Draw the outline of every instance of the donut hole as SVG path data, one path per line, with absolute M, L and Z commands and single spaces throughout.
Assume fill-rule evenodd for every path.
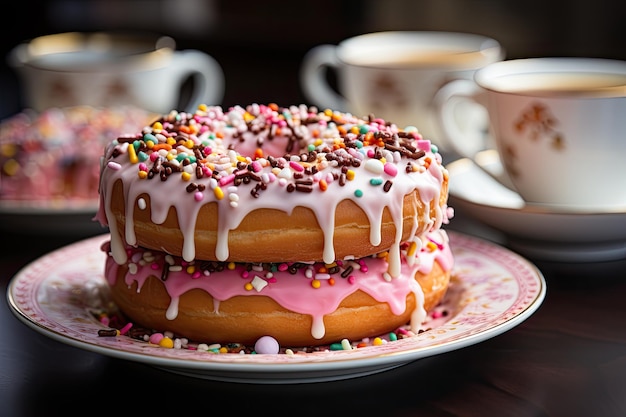
M 256 153 L 260 148 L 265 158 L 269 157 L 280 158 L 288 154 L 296 155 L 304 149 L 300 144 L 299 140 L 292 136 L 279 135 L 273 136 L 267 133 L 261 134 L 257 132 L 246 131 L 236 137 L 231 138 L 226 144 L 229 148 L 233 148 L 236 152 L 245 157 L 249 157 L 254 160 Z

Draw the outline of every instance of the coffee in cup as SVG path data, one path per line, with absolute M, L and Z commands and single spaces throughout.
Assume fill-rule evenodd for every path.
M 471 80 L 474 70 L 504 58 L 504 51 L 496 40 L 476 34 L 432 31 L 389 31 L 364 34 L 344 40 L 337 45 L 320 45 L 313 48 L 305 55 L 301 69 L 301 86 L 306 97 L 315 105 L 354 114 L 363 117 L 371 114 L 396 124 L 401 128 L 415 125 L 423 136 L 436 142 L 442 147 L 446 147 L 446 138 L 442 136 L 433 116 L 431 101 L 438 88 L 447 82 L 459 78 Z M 487 120 L 478 106 L 469 106 L 458 115 L 469 123 L 475 122 L 485 126 Z M 328 81 L 327 71 L 336 71 L 338 92 Z M 474 115 L 476 108 L 482 114 Z
M 9 64 L 16 70 L 22 82 L 24 107 L 39 111 L 55 107 L 69 107 L 83 105 L 98 107 L 112 107 L 122 105 L 131 105 L 162 114 L 176 108 L 194 111 L 198 104 L 220 104 L 224 93 L 224 77 L 221 67 L 213 57 L 199 50 L 176 50 L 175 42 L 171 37 L 141 33 L 111 33 L 101 32 L 89 33 L 69 32 L 38 37 L 15 47 L 9 54 Z M 187 85 L 193 85 L 192 90 L 188 91 Z
M 474 84 L 463 80 L 453 81 L 441 89 L 436 98 L 441 127 L 459 154 L 472 158 L 472 154 L 467 152 L 467 138 L 473 134 L 457 124 L 453 116 L 455 105 L 468 100 L 485 106 L 490 122 L 490 136 L 506 173 L 517 191 L 527 202 L 552 206 L 562 210 L 605 211 L 622 211 L 626 210 L 626 100 L 626 61 L 596 58 L 562 57 L 546 57 L 511 60 L 493 63 L 476 72 Z

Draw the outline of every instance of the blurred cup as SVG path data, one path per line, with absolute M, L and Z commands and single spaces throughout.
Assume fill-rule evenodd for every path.
M 454 79 L 471 79 L 475 70 L 487 64 L 503 59 L 504 51 L 496 40 L 475 34 L 431 31 L 390 31 L 370 33 L 346 39 L 335 45 L 319 45 L 311 49 L 304 57 L 300 76 L 303 92 L 312 103 L 318 106 L 351 113 L 362 118 L 370 114 L 394 123 L 400 127 L 415 126 L 426 139 L 431 139 L 445 150 L 447 140 L 442 137 L 434 118 L 431 100 L 440 86 Z M 476 116 L 472 110 L 483 111 L 479 106 L 470 106 L 459 113 L 459 117 L 470 123 L 487 124 L 486 117 L 483 112 Z M 336 74 L 336 89 L 329 80 L 329 70 Z
M 79 105 L 106 107 L 121 105 L 131 105 L 158 113 L 166 113 L 173 109 L 194 110 L 198 104 L 219 104 L 223 98 L 224 88 L 224 77 L 221 67 L 213 57 L 199 50 L 176 50 L 175 41 L 170 37 L 139 33 L 109 33 L 103 32 L 89 33 L 69 32 L 38 37 L 16 46 L 8 56 L 9 63 L 16 71 L 22 82 L 24 106 L 39 111 L 54 107 L 67 107 Z
M 452 81 L 441 89 L 436 100 L 441 125 L 460 155 L 470 157 L 475 155 L 466 152 L 466 140 L 474 134 L 458 124 L 454 117 L 454 107 L 467 100 L 485 105 L 490 121 L 490 134 L 492 146 L 496 149 L 505 171 L 522 198 L 529 202 L 549 205 L 572 210 L 625 211 L 626 205 L 626 61 L 595 58 L 545 57 L 511 60 L 494 63 L 476 72 L 473 83 L 461 80 Z

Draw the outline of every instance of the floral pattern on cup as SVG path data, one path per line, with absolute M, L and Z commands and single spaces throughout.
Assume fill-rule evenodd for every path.
M 59 107 L 70 107 L 79 101 L 80 93 L 75 91 L 73 86 L 60 77 L 51 83 L 50 88 L 42 92 L 50 102 L 55 101 Z M 100 105 L 104 107 L 115 107 L 117 103 L 126 102 L 136 102 L 137 100 L 133 95 L 130 87 L 122 78 L 116 78 L 107 84 Z
M 552 148 L 556 150 L 560 150 L 564 148 L 564 139 L 561 134 L 554 127 L 559 123 L 547 107 L 541 103 L 533 103 L 528 110 L 524 111 L 515 125 L 515 130 L 521 133 L 527 131 L 531 140 L 538 140 L 542 137 L 548 137 L 552 142 Z
M 514 124 L 514 131 L 522 135 L 526 134 L 531 141 L 536 141 L 545 139 L 551 141 L 550 148 L 558 152 L 565 149 L 565 140 L 562 134 L 555 128 L 559 123 L 547 106 L 539 102 L 534 102 L 519 117 Z M 513 145 L 509 144 L 504 147 L 501 156 L 510 176 L 514 177 L 518 177 L 522 174 L 516 165 L 516 150 Z
M 381 100 L 387 102 L 383 106 L 391 105 L 397 107 L 402 107 L 407 106 L 410 101 L 396 79 L 388 74 L 386 73 L 381 73 L 373 77 L 369 88 L 370 92 L 370 100 L 369 107 L 373 109 L 381 108 Z

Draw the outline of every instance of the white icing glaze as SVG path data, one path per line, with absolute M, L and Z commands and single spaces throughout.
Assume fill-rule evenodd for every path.
M 336 260 L 333 238 L 336 207 L 345 199 L 353 200 L 366 214 L 370 224 L 370 241 L 375 247 L 381 242 L 381 223 L 384 209 L 389 208 L 396 230 L 394 244 L 389 251 L 389 273 L 393 278 L 401 275 L 400 250 L 403 225 L 403 198 L 417 189 L 424 205 L 434 207 L 434 217 L 426 210 L 424 217 L 413 222 L 426 225 L 429 230 L 436 230 L 447 220 L 446 207 L 439 204 L 443 181 L 447 173 L 435 148 L 418 134 L 402 132 L 394 125 L 379 119 L 364 120 L 338 112 L 321 112 L 303 105 L 284 108 L 253 104 L 246 107 L 236 106 L 224 112 L 221 107 L 201 107 L 193 114 L 171 112 L 160 123 L 145 127 L 141 133 L 111 142 L 106 150 L 101 169 L 100 206 L 96 219 L 110 228 L 112 255 L 118 264 L 127 262 L 125 244 L 136 245 L 135 227 L 133 221 L 135 202 L 143 195 L 150 196 L 151 219 L 156 225 L 164 222 L 171 207 L 176 209 L 178 223 L 184 239 L 182 257 L 191 262 L 195 257 L 194 229 L 199 210 L 206 203 L 217 202 L 219 219 L 216 259 L 225 260 L 229 257 L 228 232 L 237 227 L 247 214 L 256 209 L 271 208 L 290 213 L 299 206 L 313 210 L 324 236 L 323 262 L 330 263 Z M 111 197 L 113 186 L 118 180 L 122 181 L 125 200 L 125 231 L 119 231 L 111 210 Z M 161 181 L 158 171 L 151 179 L 139 177 L 148 174 L 157 155 L 160 163 L 171 157 L 181 169 Z M 383 172 L 362 162 L 359 167 L 349 166 L 356 174 L 353 179 L 344 180 L 341 168 L 330 156 L 363 162 L 374 160 L 382 162 Z M 162 146 L 177 135 L 188 140 L 168 151 L 162 149 L 157 152 L 146 147 L 149 141 Z M 312 187 L 311 192 L 287 191 L 290 187 L 299 187 L 297 177 L 303 170 Z M 240 171 L 237 162 L 244 162 L 246 173 L 261 179 L 235 185 L 235 178 Z M 378 133 L 391 138 L 388 149 L 378 140 L 366 139 Z M 309 151 L 315 152 L 315 161 L 303 161 L 301 155 L 310 155 Z M 203 146 L 205 150 L 200 164 L 196 158 L 199 154 L 194 149 Z M 261 144 L 264 157 L 255 159 L 254 154 Z M 204 188 L 189 192 L 186 187 L 192 183 Z M 392 187 L 384 191 L 384 181 L 392 181 Z M 256 194 L 252 190 L 258 185 L 265 187 Z M 328 191 L 322 191 L 322 182 L 327 184 Z M 189 132 L 180 133 L 180 124 Z M 354 145 L 343 147 L 348 140 Z M 315 172 L 305 172 L 314 166 Z

